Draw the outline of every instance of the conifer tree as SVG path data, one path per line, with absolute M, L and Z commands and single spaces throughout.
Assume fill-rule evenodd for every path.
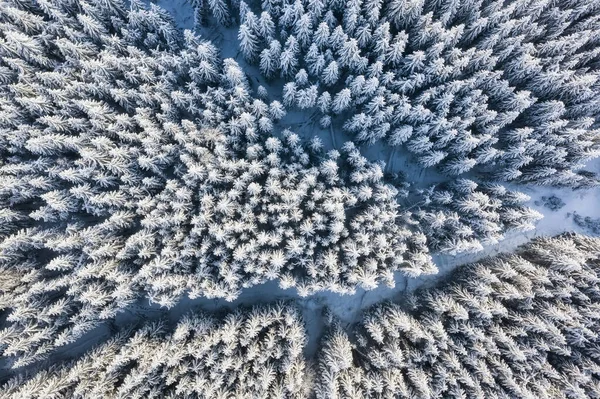
M 249 27 L 246 23 L 241 23 L 239 30 L 238 39 L 240 44 L 240 48 L 245 58 L 249 61 L 253 60 L 257 55 L 257 38 Z

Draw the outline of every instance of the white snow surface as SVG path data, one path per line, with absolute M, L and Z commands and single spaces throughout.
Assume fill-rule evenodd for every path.
M 544 218 L 538 222 L 535 229 L 527 232 L 509 232 L 499 244 L 485 246 L 481 252 L 461 254 L 455 256 L 438 254 L 432 257 L 439 270 L 437 274 L 408 279 L 399 273 L 395 275 L 395 288 L 382 286 L 369 291 L 359 288 L 354 294 L 342 295 L 330 292 L 318 293 L 306 298 L 300 298 L 295 289 L 282 290 L 276 280 L 247 289 L 233 302 L 217 299 L 200 298 L 192 300 L 185 298 L 172 309 L 165 309 L 142 300 L 119 315 L 112 325 L 118 328 L 134 322 L 167 318 L 174 323 L 186 312 L 196 310 L 212 313 L 281 300 L 294 302 L 302 312 L 309 339 L 304 353 L 310 358 L 317 352 L 319 341 L 324 325 L 323 311 L 327 307 L 347 328 L 359 321 L 362 311 L 381 301 L 398 300 L 419 288 L 433 286 L 460 265 L 476 262 L 486 257 L 513 251 L 519 246 L 538 236 L 551 236 L 570 231 L 590 234 L 574 222 L 572 216 L 573 212 L 594 218 L 600 218 L 600 188 L 574 190 L 563 188 L 515 185 L 508 185 L 510 189 L 518 190 L 529 195 L 532 199 L 527 205 L 543 214 Z M 212 25 L 198 29 L 202 38 L 212 41 L 221 51 L 222 58 L 234 58 L 247 74 L 254 89 L 263 84 L 269 91 L 270 101 L 277 98 L 274 94 L 281 93 L 282 81 L 268 82 L 261 76 L 257 67 L 247 64 L 239 52 L 237 44 L 237 27 L 225 28 Z M 374 145 L 360 150 L 370 161 L 384 161 L 387 165 L 385 170 L 394 172 L 403 171 L 407 181 L 418 187 L 425 187 L 445 179 L 433 170 L 420 168 L 398 148 L 390 158 L 390 149 L 382 145 Z M 279 129 L 288 128 L 306 138 L 318 135 L 323 141 L 326 148 L 338 148 L 351 138 L 339 129 L 339 122 L 333 127 L 334 135 L 329 129 L 323 130 L 318 126 L 318 119 L 306 112 L 292 110 L 278 125 Z M 181 29 L 194 29 L 194 9 L 186 0 L 159 0 L 154 2 L 169 11 Z M 110 326 L 104 325 L 87 334 L 75 344 L 64 347 L 57 356 L 75 357 L 95 343 L 100 342 L 110 334 Z M 543 205 L 541 197 L 559 196 L 566 204 L 561 209 L 553 211 Z M 600 172 L 600 160 L 596 159 L 585 168 L 591 171 Z

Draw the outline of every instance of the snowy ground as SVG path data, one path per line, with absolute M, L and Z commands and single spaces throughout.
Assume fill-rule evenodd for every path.
M 238 299 L 232 302 L 206 299 L 184 300 L 172 309 L 166 310 L 143 301 L 119 315 L 112 326 L 116 327 L 127 324 L 134 320 L 150 320 L 165 317 L 174 322 L 183 314 L 191 310 L 201 310 L 212 312 L 280 300 L 294 301 L 302 311 L 307 327 L 309 341 L 305 352 L 309 357 L 316 352 L 323 325 L 323 309 L 328 308 L 347 326 L 359 320 L 362 311 L 378 302 L 389 299 L 398 299 L 419 288 L 433 285 L 458 266 L 500 253 L 513 251 L 517 247 L 538 236 L 551 236 L 568 231 L 587 232 L 574 222 L 572 216 L 574 211 L 583 216 L 600 218 L 600 188 L 585 190 L 576 190 L 539 187 L 511 186 L 531 196 L 530 206 L 544 215 L 534 231 L 509 233 L 506 238 L 498 244 L 485 247 L 482 252 L 456 255 L 435 255 L 434 260 L 439 270 L 438 274 L 409 280 L 397 273 L 395 288 L 382 287 L 369 291 L 358 289 L 354 295 L 340 295 L 326 292 L 300 299 L 295 289 L 281 290 L 275 281 L 244 290 Z M 234 58 L 248 74 L 254 88 L 263 85 L 272 93 L 281 93 L 281 82 L 265 82 L 257 68 L 246 64 L 237 50 L 237 29 L 217 29 L 213 26 L 200 29 L 202 37 L 211 41 L 220 48 L 224 58 Z M 410 182 L 425 186 L 443 179 L 434 171 L 421 169 L 399 150 L 390 159 L 390 150 L 379 144 L 361 149 L 366 157 L 373 161 L 382 160 L 388 164 L 387 170 L 392 172 L 403 171 Z M 316 119 L 305 113 L 293 111 L 278 125 L 289 128 L 304 137 L 320 136 L 327 148 L 338 148 L 349 138 L 338 132 L 333 138 L 330 131 L 321 129 Z M 170 11 L 181 29 L 194 29 L 194 10 L 186 0 L 158 0 L 158 5 Z M 89 333 L 75 344 L 65 347 L 58 355 L 77 356 L 91 345 L 104 339 L 110 332 L 111 325 L 104 325 Z M 562 208 L 554 211 L 543 205 L 542 197 L 549 197 L 554 195 L 566 202 Z M 596 160 L 588 165 L 588 169 L 600 173 L 600 161 Z

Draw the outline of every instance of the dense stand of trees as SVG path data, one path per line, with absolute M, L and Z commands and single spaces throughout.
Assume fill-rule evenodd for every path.
M 326 152 L 317 138 L 307 143 L 292 132 L 275 127 L 285 113 L 286 98 L 266 103 L 253 93 L 242 68 L 232 59 L 220 60 L 218 49 L 188 31 L 179 33 L 167 12 L 154 5 L 119 1 L 5 0 L 0 2 L 0 275 L 0 306 L 6 317 L 0 332 L 0 353 L 18 368 L 48 357 L 55 349 L 74 342 L 142 297 L 166 307 L 173 307 L 182 296 L 235 299 L 243 289 L 277 278 L 283 288 L 295 287 L 302 297 L 324 289 L 346 294 L 360 287 L 371 289 L 382 283 L 393 286 L 396 270 L 410 277 L 437 272 L 428 250 L 455 252 L 477 249 L 482 242 L 498 240 L 507 229 L 526 227 L 538 216 L 522 206 L 519 195 L 485 187 L 483 195 L 464 180 L 454 185 L 459 200 L 446 207 L 449 192 L 440 191 L 432 202 L 425 193 L 419 206 L 404 210 L 397 201 L 399 189 L 385 180 L 381 163 L 368 162 L 352 142 Z M 346 109 L 350 93 L 349 89 L 331 99 L 332 109 Z M 332 63 L 326 72 L 333 83 L 336 67 Z M 486 205 L 484 195 L 497 196 Z M 262 29 L 271 29 L 266 16 Z
M 596 121 L 599 114 L 600 22 L 597 17 L 600 7 L 596 0 L 559 1 L 519 0 L 515 1 L 493 0 L 347 0 L 264 0 L 259 4 L 252 2 L 232 6 L 240 14 L 239 46 L 246 60 L 257 64 L 266 78 L 286 80 L 282 94 L 285 104 L 303 109 L 312 108 L 319 110 L 323 127 L 329 126 L 333 117 L 360 142 L 369 143 L 381 140 L 392 146 L 404 145 L 425 168 L 435 166 L 448 175 L 461 175 L 473 170 L 487 173 L 494 179 L 557 185 L 584 186 L 597 183 L 588 173 L 577 173 L 587 159 L 599 156 L 600 134 Z
M 462 252 L 475 252 L 483 249 L 483 245 L 495 244 L 502 240 L 506 231 L 517 230 L 524 231 L 533 229 L 536 221 L 542 218 L 542 214 L 523 205 L 531 198 L 522 193 L 508 190 L 500 184 L 485 184 L 479 185 L 472 180 L 464 179 L 459 179 L 426 189 L 421 195 L 423 199 L 417 210 L 413 212 L 413 216 L 428 239 L 429 246 L 432 250 L 450 254 L 454 254 Z
M 200 24 L 212 18 L 224 26 L 236 26 L 241 57 L 258 68 L 271 85 L 253 90 L 242 66 L 233 59 L 221 59 L 218 48 L 189 31 L 179 32 L 167 11 L 137 0 L 0 0 L 0 362 L 22 373 L 0 387 L 0 396 L 11 398 L 203 398 L 465 398 L 600 398 L 600 274 L 600 240 L 576 235 L 537 240 L 516 252 L 462 268 L 447 285 L 419 292 L 400 303 L 381 304 L 365 313 L 359 325 L 347 331 L 332 319 L 314 364 L 303 357 L 308 338 L 298 309 L 289 304 L 273 304 L 216 315 L 190 313 L 173 326 L 165 322 L 145 323 L 127 328 L 81 357 L 65 363 L 55 354 L 143 298 L 168 309 L 186 296 L 235 300 L 244 289 L 273 280 L 305 297 L 326 290 L 341 294 L 395 284 L 395 272 L 410 278 L 438 272 L 430 254 L 475 251 L 502 239 L 509 230 L 529 230 L 541 215 L 526 206 L 528 196 L 502 186 L 503 181 L 581 187 L 597 184 L 596 176 L 579 170 L 600 151 L 600 2 L 593 0 L 542 1 L 536 0 L 267 0 L 249 3 L 235 0 L 192 0 Z M 384 163 L 369 161 L 361 153 L 361 146 L 377 142 L 404 147 L 423 168 L 437 167 L 449 180 L 419 191 L 386 175 Z M 318 137 L 308 141 L 282 126 L 288 109 L 317 113 L 322 127 L 350 131 L 354 140 L 326 150 Z
M 156 322 L 123 331 L 75 361 L 59 366 L 55 366 L 27 378 L 23 376 L 13 378 L 1 388 L 0 395 L 6 399 L 91 398 L 137 398 L 141 399 L 187 397 L 224 399 L 235 398 L 308 398 L 310 383 L 310 375 L 302 351 L 307 339 L 302 320 L 296 309 L 285 304 L 277 304 L 236 311 L 219 318 L 197 313 L 186 314 L 172 330 L 163 322 Z
M 327 326 L 314 362 L 308 361 L 302 353 L 308 342 L 302 318 L 291 304 L 262 305 L 216 316 L 193 314 L 186 315 L 173 327 L 157 322 L 128 329 L 76 360 L 12 378 L 0 388 L 0 396 L 13 399 L 65 397 L 70 398 L 147 398 L 151 397 L 270 398 L 466 398 L 597 398 L 600 391 L 600 239 L 577 235 L 564 235 L 554 238 L 542 238 L 522 247 L 514 254 L 502 255 L 463 267 L 438 287 L 420 290 L 398 303 L 382 303 L 365 312 L 360 322 L 347 332 L 328 312 L 325 318 Z
M 334 322 L 323 341 L 317 371 L 317 397 L 324 398 L 598 398 L 600 390 L 600 239 L 577 235 L 568 235 L 561 237 L 539 239 L 519 249 L 515 254 L 498 256 L 460 269 L 449 283 L 435 289 L 418 291 L 401 305 L 390 303 L 381 304 L 368 311 L 353 333 L 353 340 Z

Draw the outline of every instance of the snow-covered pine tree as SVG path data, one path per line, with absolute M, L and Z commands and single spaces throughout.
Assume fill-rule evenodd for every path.
M 208 22 L 210 14 L 216 19 L 217 23 L 223 26 L 230 26 L 233 21 L 232 18 L 232 5 L 236 3 L 239 5 L 239 0 L 234 0 L 230 3 L 224 0 L 191 0 L 190 3 L 196 11 L 196 24 L 201 25 L 206 25 Z
M 269 48 L 263 49 L 260 53 L 260 63 L 259 65 L 261 73 L 266 77 L 269 78 L 273 77 L 280 67 L 281 47 L 280 43 L 274 39 L 270 44 Z
M 358 367 L 354 364 L 355 358 L 355 349 L 350 341 L 348 336 L 337 320 L 332 320 L 326 327 L 323 337 L 321 337 L 320 344 L 315 371 L 315 379 L 314 394 L 317 399 L 342 398 L 355 399 L 364 398 L 364 392 L 361 384 L 366 378 L 365 374 L 362 368 Z
M 251 61 L 257 57 L 258 53 L 258 47 L 257 38 L 252 31 L 252 30 L 245 22 L 240 25 L 239 31 L 238 38 L 240 49 L 243 55 L 246 60 Z M 269 72 L 268 67 L 264 67 L 267 68 L 264 72 Z

